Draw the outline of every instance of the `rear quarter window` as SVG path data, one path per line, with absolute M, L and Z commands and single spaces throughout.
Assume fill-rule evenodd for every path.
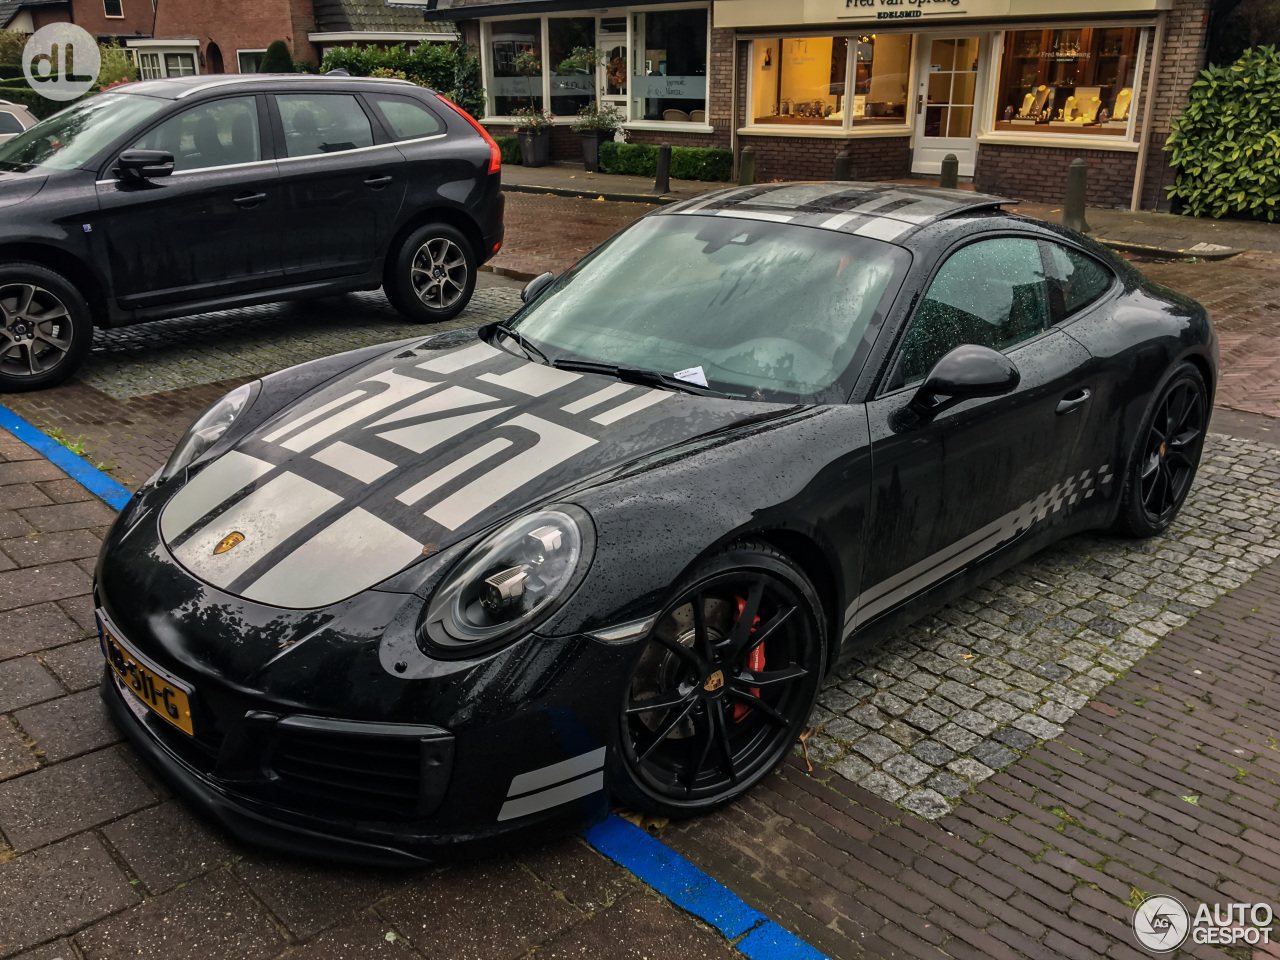
M 1078 251 L 1050 242 L 1051 282 L 1056 286 L 1061 299 L 1063 316 L 1069 317 L 1085 308 L 1101 297 L 1109 290 L 1115 279 L 1112 272 L 1092 258 Z
M 441 121 L 422 104 L 408 98 L 377 96 L 373 99 L 393 139 L 400 141 L 431 136 L 444 132 L 444 127 Z

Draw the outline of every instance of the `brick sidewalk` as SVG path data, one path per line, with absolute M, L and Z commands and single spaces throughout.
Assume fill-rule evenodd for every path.
M 1143 957 L 1129 929 L 1134 907 L 1149 894 L 1174 895 L 1194 913 L 1197 903 L 1277 902 L 1280 887 L 1280 565 L 1274 565 L 1166 638 L 1124 677 L 1101 692 L 1056 738 L 980 785 L 953 814 L 933 824 L 917 819 L 820 766 L 810 775 L 796 757 L 752 796 L 721 813 L 662 830 L 661 838 L 761 910 L 834 957 L 1033 958 Z M 1280 957 L 1280 948 L 1230 953 L 1188 943 L 1184 952 L 1197 957 Z

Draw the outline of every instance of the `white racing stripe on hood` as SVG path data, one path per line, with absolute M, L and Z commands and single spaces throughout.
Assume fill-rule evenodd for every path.
M 671 396 L 670 392 L 654 389 L 634 399 L 591 418 L 594 423 L 607 426 L 658 403 Z
M 417 394 L 438 386 L 438 383 L 400 375 L 391 370 L 366 379 L 364 383 L 379 382 L 387 384 L 387 389 L 374 396 L 321 421 L 282 443 L 285 448 L 297 452 L 301 452 L 316 443 L 344 430 L 363 419 Z
M 408 419 L 491 402 L 496 402 L 496 398 L 459 386 L 451 386 L 438 393 L 414 402 L 369 425 L 366 430 Z
M 232 450 L 208 465 L 176 493 L 164 509 L 161 519 L 161 534 L 167 542 L 183 534 L 193 524 L 220 503 L 236 492 L 273 469 L 272 464 L 237 451 Z
M 441 486 L 446 484 L 481 463 L 513 445 L 513 440 L 498 438 L 467 454 L 445 467 L 435 472 L 397 496 L 396 500 L 410 507 Z
M 246 599 L 291 608 L 317 607 L 367 588 L 395 574 L 421 554 L 422 544 L 363 509 L 357 506 L 296 549 L 243 592 Z
M 315 420 L 355 399 L 366 395 L 366 390 L 355 390 L 325 404 L 301 416 L 291 420 L 263 438 L 265 442 L 274 442 L 290 432 Z
M 478 425 L 495 416 L 511 410 L 511 407 L 500 407 L 397 429 L 378 434 L 382 438 L 397 444 L 419 454 Z
M 193 573 L 218 587 L 225 587 L 292 535 L 341 501 L 341 497 L 312 482 L 292 473 L 284 473 L 264 485 L 217 517 L 174 551 L 176 558 Z M 220 555 L 215 555 L 214 550 L 224 538 L 237 531 L 243 535 L 243 542 Z
M 525 484 L 594 445 L 596 440 L 529 414 L 521 414 L 502 425 L 525 428 L 538 435 L 538 443 L 466 485 L 427 511 L 426 516 L 453 531 L 477 514 L 490 507 Z
M 356 447 L 341 441 L 337 441 L 312 455 L 312 459 L 331 467 L 365 484 L 373 483 L 388 473 L 396 469 L 396 464 Z
M 482 341 L 480 341 L 463 349 L 451 351 L 442 356 L 417 364 L 419 369 L 438 374 L 449 374 L 487 360 L 504 352 Z
M 587 396 L 562 407 L 562 411 L 576 415 L 610 400 L 632 389 L 631 385 L 623 383 L 614 383 Z
M 530 363 L 504 374 L 482 374 L 476 379 L 534 397 L 539 397 L 569 384 L 581 378 L 581 374 L 563 371 L 556 368 Z

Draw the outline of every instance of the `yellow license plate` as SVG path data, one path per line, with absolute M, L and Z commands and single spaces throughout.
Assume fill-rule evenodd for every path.
M 191 689 L 144 662 L 123 644 L 104 626 L 102 635 L 103 649 L 107 662 L 126 688 L 156 714 L 188 735 L 194 736 L 189 699 Z

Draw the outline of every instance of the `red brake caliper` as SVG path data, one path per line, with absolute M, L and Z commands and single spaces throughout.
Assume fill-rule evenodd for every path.
M 765 666 L 765 659 L 764 644 L 762 643 L 751 650 L 746 659 L 746 668 L 754 673 L 762 672 Z M 742 722 L 751 712 L 751 707 L 737 702 L 734 706 L 734 722 Z M 742 616 L 747 601 L 740 597 L 735 597 L 738 617 Z M 760 693 L 759 689 L 754 687 L 749 689 L 752 695 L 758 697 Z M 761 619 L 757 616 L 753 619 L 752 633 Z

